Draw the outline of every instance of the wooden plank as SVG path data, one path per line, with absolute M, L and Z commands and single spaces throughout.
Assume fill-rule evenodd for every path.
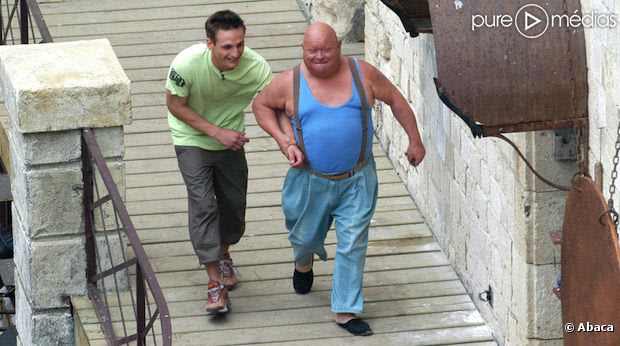
M 376 257 L 366 263 L 365 273 L 395 269 L 407 269 L 449 265 L 448 259 L 441 253 L 432 253 L 415 254 L 389 255 Z M 245 266 L 242 273 L 243 278 L 243 282 L 259 281 L 290 278 L 293 267 L 292 260 L 290 263 L 274 264 L 269 265 Z M 204 269 L 195 269 L 193 270 L 171 272 L 163 272 L 156 274 L 160 285 L 167 287 L 174 286 L 188 286 L 207 284 L 207 277 Z M 319 273 L 331 273 L 332 260 L 325 261 L 318 261 L 314 264 L 315 272 L 315 279 L 322 275 Z M 198 268 L 197 258 L 196 260 L 194 268 Z
M 71 0 L 67 2 L 62 0 L 59 2 L 53 2 L 39 1 L 39 6 L 45 17 L 55 14 L 73 14 L 95 12 L 123 11 L 127 10 L 145 8 L 159 8 L 163 11 L 170 8 L 170 0 L 151 0 L 147 1 L 141 0 L 107 1 L 77 0 Z M 256 0 L 176 0 L 174 3 L 176 7 L 206 4 L 218 5 L 229 5 L 230 3 L 259 2 Z
M 182 199 L 163 201 L 151 201 L 133 202 L 128 205 L 128 210 L 140 210 L 134 214 L 137 216 L 168 213 L 172 214 L 181 213 L 186 213 L 187 207 L 182 204 L 187 204 L 187 199 L 183 198 Z M 246 208 L 246 230 L 262 229 L 261 223 L 268 222 L 265 227 L 273 227 L 277 223 L 283 221 L 282 207 L 278 206 L 272 207 Z M 387 212 L 407 211 L 417 209 L 410 196 L 379 198 L 375 213 L 375 220 Z M 402 224 L 402 221 L 409 219 L 395 218 L 391 219 L 387 218 L 383 218 L 383 223 L 396 224 Z M 138 227 L 139 230 L 158 229 L 166 229 L 171 227 L 169 227 L 159 225 L 155 227 Z M 129 215 L 134 215 L 131 211 Z M 169 210 L 165 209 L 167 205 Z
M 395 286 L 426 283 L 431 284 L 436 282 L 453 281 L 458 281 L 458 277 L 449 266 L 400 269 L 389 271 L 368 272 L 364 276 L 364 288 Z M 294 292 L 291 284 L 292 276 L 292 265 L 288 276 L 278 279 L 248 282 L 241 278 L 241 282 L 238 288 L 231 292 L 235 298 L 250 297 L 256 298 L 267 295 L 289 294 Z M 165 300 L 171 302 L 196 301 L 204 300 L 207 287 L 207 279 L 193 285 L 184 285 L 178 281 L 176 285 L 162 286 L 162 290 Z M 331 275 L 317 275 L 311 292 L 331 292 Z M 79 300 L 74 303 L 78 309 L 87 309 L 93 305 L 88 301 Z M 122 305 L 127 305 L 131 302 L 127 292 L 120 292 Z M 435 296 L 448 297 L 451 295 L 437 294 Z M 114 297 L 113 305 L 118 306 Z M 201 277 L 207 275 L 200 273 Z
M 85 25 L 75 25 L 67 24 L 55 26 L 54 25 L 48 26 L 52 37 L 77 36 L 83 34 L 104 36 L 110 34 L 136 32 L 147 32 L 161 30 L 161 28 L 167 28 L 172 31 L 183 29 L 196 29 L 203 28 L 206 17 L 209 13 L 202 13 L 193 18 L 180 18 L 158 19 L 141 22 L 141 25 L 136 25 L 130 21 L 126 22 L 112 23 L 100 23 Z M 274 13 L 252 13 L 242 14 L 244 21 L 247 26 L 258 24 L 287 23 L 305 22 L 305 17 L 297 10 L 295 11 L 285 11 Z
M 230 2 L 225 5 L 221 4 L 199 4 L 180 6 L 177 5 L 165 7 L 132 8 L 121 11 L 93 11 L 83 12 L 76 16 L 75 13 L 52 13 L 46 12 L 44 17 L 46 22 L 49 27 L 68 25 L 76 26 L 79 25 L 89 26 L 97 24 L 111 24 L 109 23 L 122 24 L 128 22 L 136 23 L 133 25 L 140 26 L 148 21 L 170 19 L 172 13 L 175 19 L 191 18 L 200 17 L 204 23 L 208 16 L 217 11 L 226 8 L 238 13 L 242 18 L 249 14 L 266 13 L 273 13 L 291 11 L 296 11 L 299 15 L 299 6 L 294 2 L 287 0 L 265 0 L 267 1 L 243 2 Z
M 228 316 L 226 325 L 220 325 L 213 319 L 204 317 L 203 303 L 199 301 L 180 302 L 171 304 L 173 327 L 175 334 L 208 330 L 251 328 L 326 322 L 333 322 L 333 315 L 328 312 L 329 301 L 325 294 L 308 295 L 302 297 L 293 293 L 288 293 L 271 297 L 251 298 L 239 298 L 234 300 L 234 308 Z M 420 295 L 427 294 L 428 287 L 418 287 L 425 284 L 404 285 L 400 292 L 387 288 L 386 299 L 380 303 L 373 299 L 366 304 L 367 312 L 363 317 L 370 318 L 384 318 L 393 316 L 395 309 L 400 310 L 400 315 L 415 315 L 432 314 L 444 312 L 475 311 L 473 304 L 464 300 L 464 295 L 456 295 L 423 297 L 415 297 Z M 85 326 L 94 325 L 88 329 L 95 327 L 97 321 L 92 308 L 86 307 L 78 310 Z M 447 292 L 460 291 L 450 286 L 451 282 L 446 282 L 440 291 Z M 289 300 L 302 306 L 284 309 L 283 303 L 288 303 Z M 412 298 L 396 299 L 389 298 L 412 295 Z M 284 302 L 278 302 L 277 299 L 284 299 Z M 116 321 L 118 321 L 118 316 L 114 316 Z M 368 289 L 378 291 L 372 287 Z M 265 308 L 273 309 L 271 312 Z
M 378 241 L 368 248 L 367 260 L 382 256 L 423 254 L 426 259 L 435 256 L 443 256 L 443 254 L 437 253 L 440 249 L 436 243 L 432 244 L 417 244 L 418 240 L 409 239 L 409 240 L 398 239 L 391 241 Z M 251 254 L 244 252 L 238 252 L 233 255 L 235 263 L 240 262 L 238 267 L 243 273 L 243 266 L 254 259 L 256 264 L 268 265 L 271 266 L 284 263 L 285 272 L 290 276 L 290 266 L 293 261 L 292 250 L 286 240 L 285 236 L 280 236 L 281 243 L 288 245 L 288 248 L 278 249 L 252 250 Z M 153 252 L 149 252 L 148 254 L 155 269 L 156 273 L 178 272 L 181 271 L 192 270 L 196 268 L 197 258 L 194 254 L 180 256 L 160 258 L 162 257 L 152 257 Z M 336 245 L 326 245 L 326 248 L 329 253 L 335 253 L 336 249 Z M 185 253 L 194 253 L 188 241 L 185 246 L 191 249 Z M 161 252 L 161 246 L 156 250 Z M 400 244 L 394 247 L 395 242 Z M 176 247 L 174 250 L 183 250 Z M 277 259 L 278 263 L 274 263 Z
M 189 233 L 187 227 L 172 227 L 168 228 L 164 228 L 142 229 L 137 231 L 143 245 L 149 244 L 153 244 L 189 241 Z M 279 209 L 280 215 L 275 216 L 280 220 L 275 220 L 256 222 L 248 222 L 244 236 L 239 244 L 244 244 L 254 237 L 269 235 L 278 235 L 281 239 L 285 239 L 288 233 L 284 226 L 284 221 Z M 389 220 L 388 222 L 379 224 L 372 224 L 370 232 L 372 234 L 377 233 L 382 234 L 387 232 L 389 228 L 398 229 L 407 229 L 410 233 L 412 229 L 422 228 L 420 229 L 428 229 L 425 223 L 403 223 L 396 220 Z M 406 206 L 404 207 L 392 207 L 401 212 L 411 212 L 416 209 Z M 235 249 L 239 248 L 236 244 Z M 331 230 L 335 229 L 332 226 Z
M 54 37 L 55 42 L 63 42 L 79 40 L 87 40 L 101 38 L 105 38 L 109 40 L 116 52 L 117 46 L 120 50 L 126 46 L 138 46 L 148 42 L 166 43 L 183 42 L 200 42 L 205 40 L 206 35 L 204 30 L 202 26 L 193 28 L 175 30 L 173 35 L 168 31 L 162 30 L 146 32 L 131 33 L 99 34 L 92 34 L 81 32 L 76 32 L 74 36 Z M 257 37 L 270 37 L 273 35 L 296 35 L 303 34 L 308 24 L 305 22 L 285 23 L 276 23 L 256 24 L 247 28 L 246 34 L 246 38 Z
M 292 289 L 289 277 L 289 291 L 275 294 L 264 294 L 251 296 L 238 296 L 234 293 L 235 309 L 234 314 L 259 312 L 272 310 L 286 310 L 319 307 L 328 307 L 330 303 L 331 288 L 323 290 L 312 290 L 310 294 L 304 295 L 302 300 Z M 467 294 L 459 280 L 414 283 L 409 283 L 398 285 L 372 286 L 364 288 L 365 301 L 369 302 L 402 300 L 409 299 L 454 296 Z M 205 314 L 203 309 L 205 297 L 205 291 L 184 291 L 184 293 L 189 292 L 196 293 L 196 295 L 176 295 L 174 299 L 168 300 L 172 316 L 199 316 Z M 126 293 L 122 291 L 120 303 L 125 308 L 131 308 L 131 299 Z M 119 301 L 114 292 L 108 292 L 109 302 L 110 307 L 119 307 Z M 120 316 L 120 309 L 116 308 L 116 314 L 112 314 L 112 319 L 118 321 Z M 85 323 L 91 322 L 85 315 L 86 319 Z M 254 283 L 247 283 L 248 286 Z M 260 324 L 264 322 L 256 321 Z
M 248 328 L 243 329 L 243 333 L 235 333 L 234 342 L 240 344 L 274 343 L 276 342 L 310 340 L 317 342 L 324 338 L 345 337 L 352 340 L 352 336 L 331 321 L 320 323 L 305 323 L 302 328 L 298 325 L 290 325 Z M 484 322 L 477 311 L 455 311 L 430 314 L 398 316 L 375 319 L 367 319 L 376 334 L 433 329 L 473 326 L 482 326 Z M 204 340 L 209 340 L 209 345 L 229 344 L 231 340 L 231 331 L 219 328 L 210 330 L 195 332 L 174 334 L 174 344 L 191 345 L 204 345 Z
M 149 173 L 178 171 L 178 164 L 176 158 L 166 158 L 162 159 L 155 159 L 136 161 L 129 161 L 125 162 L 126 168 L 126 174 L 134 174 Z M 266 178 L 281 176 L 285 175 L 289 168 L 289 164 L 285 162 L 275 164 L 251 166 L 249 172 L 249 179 Z M 246 152 L 273 150 L 277 150 L 277 146 L 271 137 L 263 139 L 257 139 L 246 144 Z M 387 157 L 377 156 L 375 159 L 377 170 L 388 169 L 392 169 L 392 165 Z
M 128 203 L 127 208 L 131 216 L 148 215 L 167 213 L 187 213 L 187 198 L 179 198 L 181 199 L 167 200 L 141 201 Z M 266 221 L 283 221 L 283 217 L 282 210 L 280 206 L 270 207 L 246 208 L 246 223 L 248 223 L 248 227 L 253 228 L 255 224 Z M 410 196 L 400 196 L 396 197 L 378 197 L 375 214 L 383 212 L 392 212 L 413 210 L 417 208 Z
M 186 189 L 180 172 L 164 172 L 162 173 L 149 173 L 126 176 L 126 185 L 128 194 L 135 188 L 154 187 L 167 187 L 178 189 Z M 275 177 L 273 178 L 266 178 L 249 180 L 248 193 L 281 191 L 285 177 Z M 393 170 L 377 170 L 378 178 L 380 183 L 402 183 L 399 177 Z M 170 197 L 163 200 L 175 199 Z
M 387 252 L 401 252 L 407 247 L 407 251 L 437 251 L 439 246 L 431 240 L 432 234 L 425 224 L 420 224 L 377 227 L 371 228 L 369 234 L 369 247 L 374 247 L 376 254 Z M 286 231 L 282 225 L 282 230 L 277 233 L 268 233 L 256 236 L 247 236 L 231 248 L 231 253 L 234 257 L 236 265 L 241 266 L 254 263 L 275 263 L 279 261 L 291 262 L 290 253 L 291 246 Z M 157 263 L 164 263 L 168 258 L 189 256 L 192 265 L 189 269 L 195 268 L 196 261 L 193 247 L 188 238 L 181 241 L 171 242 L 143 243 L 144 247 L 148 254 L 150 259 L 157 259 Z M 328 232 L 325 242 L 329 253 L 334 250 L 337 242 L 335 232 Z M 256 255 L 255 262 L 252 261 L 252 255 Z M 163 265 L 170 267 L 167 263 Z M 183 259 L 184 263 L 188 259 Z M 162 265 L 157 267 L 161 269 Z M 186 234 L 189 232 L 181 232 Z
M 468 346 L 487 346 L 498 345 L 493 341 L 493 337 L 488 327 L 483 325 L 459 327 L 443 327 L 435 329 L 384 333 L 376 333 L 370 338 L 355 338 L 355 345 L 363 346 L 388 345 L 434 345 L 465 344 Z M 326 344 L 336 346 L 345 346 L 350 345 L 353 341 L 349 335 L 344 337 L 319 339 L 316 343 Z M 296 341 L 278 343 L 283 346 L 308 345 L 308 340 Z
M 138 215 L 131 218 L 136 229 L 170 228 L 173 227 L 187 227 L 188 223 L 187 217 L 187 212 L 182 212 L 178 213 L 172 213 L 153 215 Z M 409 212 L 403 215 L 403 213 L 399 211 L 395 212 L 375 213 L 373 220 L 375 222 L 392 222 L 392 224 L 416 223 L 425 222 L 418 211 L 413 212 Z M 247 227 L 251 225 L 246 225 Z
M 187 194 L 186 189 L 180 185 L 175 186 L 159 186 L 139 188 L 128 189 L 126 195 L 126 202 L 154 200 L 163 200 L 171 198 L 176 199 L 186 198 Z M 282 185 L 278 183 L 264 188 L 264 191 L 249 192 L 247 196 L 247 207 L 277 206 L 281 205 L 281 189 Z M 409 193 L 400 181 L 397 183 L 385 183 L 379 185 L 379 197 L 409 196 Z

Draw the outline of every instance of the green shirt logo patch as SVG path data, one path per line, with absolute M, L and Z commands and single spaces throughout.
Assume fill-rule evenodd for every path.
M 169 79 L 173 81 L 177 86 L 182 87 L 186 85 L 186 83 L 184 79 L 172 68 L 169 75 Z

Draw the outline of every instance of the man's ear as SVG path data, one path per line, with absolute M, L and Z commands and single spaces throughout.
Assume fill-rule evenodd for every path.
M 209 49 L 212 50 L 214 48 L 215 44 L 215 42 L 208 37 L 206 39 L 206 43 Z

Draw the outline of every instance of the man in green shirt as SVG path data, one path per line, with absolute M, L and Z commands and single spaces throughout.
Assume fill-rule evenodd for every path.
M 205 24 L 207 42 L 188 47 L 177 55 L 171 65 L 166 83 L 166 103 L 169 111 L 168 118 L 180 170 L 187 187 L 189 226 L 190 237 L 200 263 L 205 265 L 209 279 L 206 310 L 209 314 L 227 312 L 230 305 L 227 292 L 237 287 L 235 268 L 229 254 L 229 247 L 239 241 L 244 232 L 248 170 L 243 147 L 249 141 L 244 134 L 244 109 L 248 106 L 255 94 L 267 85 L 273 76 L 265 59 L 244 45 L 245 27 L 242 19 L 232 11 L 225 10 L 216 12 L 208 18 Z

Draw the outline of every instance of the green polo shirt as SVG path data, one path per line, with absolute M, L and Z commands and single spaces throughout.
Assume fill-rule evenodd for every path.
M 265 59 L 246 46 L 237 66 L 232 70 L 221 72 L 213 64 L 211 58 L 211 52 L 205 43 L 200 43 L 189 47 L 178 54 L 172 62 L 166 82 L 166 89 L 174 95 L 187 98 L 187 105 L 207 121 L 219 127 L 244 132 L 244 110 L 252 100 L 256 93 L 266 86 L 272 79 L 271 71 Z M 208 150 L 226 150 L 225 146 L 215 139 L 189 126 L 168 112 L 168 123 L 172 133 L 174 145 L 199 147 Z

